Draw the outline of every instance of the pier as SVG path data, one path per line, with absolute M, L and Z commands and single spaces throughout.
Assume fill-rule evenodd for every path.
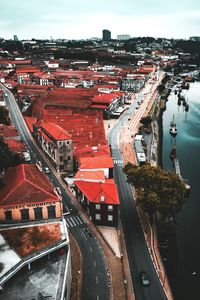
M 176 158 L 173 159 L 175 172 L 180 178 L 184 183 L 186 188 L 186 196 L 189 196 L 190 190 L 190 186 L 187 179 L 183 179 L 181 175 L 179 160 Z

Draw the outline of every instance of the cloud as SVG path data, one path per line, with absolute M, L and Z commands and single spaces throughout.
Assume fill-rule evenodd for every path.
M 36 0 L 32 1 L 22 0 L 16 1 L 5 1 L 0 4 L 1 35 L 7 38 L 17 34 L 20 39 L 34 37 L 43 38 L 51 36 L 55 37 L 72 38 L 88 38 L 92 36 L 102 36 L 102 28 L 109 28 L 112 32 L 112 36 L 116 37 L 117 34 L 126 33 L 132 36 L 148 36 L 185 37 L 198 34 L 200 20 L 200 5 L 199 1 L 178 0 L 170 0 L 162 2 L 159 0 L 142 0 L 138 1 L 128 0 L 69 0 L 58 0 L 54 1 L 44 0 Z

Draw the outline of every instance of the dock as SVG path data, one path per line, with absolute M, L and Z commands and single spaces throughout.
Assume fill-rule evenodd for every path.
M 186 188 L 186 196 L 188 196 L 190 192 L 190 188 L 191 188 L 187 179 L 183 179 L 181 174 L 179 160 L 176 158 L 173 159 L 175 172 L 180 178 L 184 183 Z

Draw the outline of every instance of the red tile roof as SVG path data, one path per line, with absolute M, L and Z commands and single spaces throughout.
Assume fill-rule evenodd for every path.
M 5 186 L 1 189 L 0 198 L 0 207 L 6 207 L 19 205 L 34 204 L 42 203 L 47 202 L 51 202 L 60 201 L 60 199 L 55 193 L 53 187 L 47 178 L 35 165 L 27 164 L 22 164 L 15 167 L 12 167 L 7 170 L 5 176 Z
M 10 61 L 10 63 L 17 65 L 15 66 L 20 65 L 31 65 L 32 61 L 27 59 L 23 60 L 18 60 Z
M 67 140 L 71 139 L 71 135 L 69 135 L 69 133 L 64 129 L 58 125 L 54 123 L 48 122 L 42 122 L 42 124 L 41 128 L 44 129 L 45 129 L 45 131 L 49 133 L 54 139 L 58 141 L 61 140 Z
M 0 124 L 0 134 L 1 134 L 6 138 L 11 137 L 15 137 L 19 136 L 18 132 L 17 131 L 13 125 L 8 125 Z
M 37 121 L 37 118 L 28 117 L 24 117 L 25 121 L 26 121 L 27 125 L 28 126 L 30 131 L 33 132 L 33 123 L 34 125 Z
M 43 112 L 43 120 L 49 122 L 55 123 L 66 130 L 72 137 L 73 146 L 75 150 L 78 149 L 89 148 L 94 146 L 107 145 L 107 141 L 106 139 L 102 113 L 101 111 L 84 109 L 85 110 L 75 109 L 65 109 L 62 107 L 48 106 Z
M 103 110 L 108 108 L 108 105 L 103 105 L 99 104 L 101 105 L 97 104 L 93 104 L 89 107 L 95 109 L 99 109 Z
M 100 145 L 100 146 L 85 148 L 76 149 L 73 154 L 77 159 L 80 159 L 80 157 L 90 157 L 110 155 L 110 147 L 107 145 Z
M 113 100 L 117 98 L 115 97 L 119 96 L 115 93 L 108 93 L 110 94 L 103 93 L 99 93 L 95 95 L 94 95 L 92 100 L 94 104 L 95 103 L 108 104 L 112 103 Z
M 119 198 L 117 188 L 115 184 L 113 179 L 107 179 L 105 183 L 88 182 L 84 181 L 76 181 L 74 182 L 76 185 L 80 190 L 87 198 L 90 202 L 99 204 L 102 203 L 109 205 L 119 205 Z M 100 197 L 104 197 L 104 202 L 100 201 L 103 199 Z
M 105 182 L 105 178 L 104 171 L 92 171 L 94 172 L 88 171 L 78 171 L 76 175 L 74 180 L 76 181 L 80 181 L 95 182 Z
M 88 157 L 84 158 L 80 158 L 80 170 L 87 169 L 96 169 L 109 168 L 113 168 L 114 165 L 113 162 L 112 158 L 108 155 L 106 157 L 106 155 L 104 156 Z
M 27 73 L 34 73 L 39 70 L 37 67 L 31 66 L 23 66 L 23 68 L 17 68 L 16 71 L 17 76 L 18 74 Z
M 32 116 L 40 118 L 42 117 L 43 110 L 48 106 L 53 106 L 58 108 L 60 107 L 68 109 L 69 108 L 73 108 L 84 109 L 89 108 L 92 103 L 92 97 L 96 92 L 96 91 L 92 89 L 80 88 L 66 88 L 68 89 L 60 88 L 56 89 L 55 87 L 55 90 L 48 91 L 47 93 L 42 96 L 38 97 L 38 98 L 33 105 L 32 114 Z
M 11 151 L 20 152 L 22 152 L 26 150 L 26 149 L 23 143 L 21 142 L 23 141 L 17 140 L 13 140 L 9 139 L 8 141 L 8 138 L 5 142 L 8 146 Z

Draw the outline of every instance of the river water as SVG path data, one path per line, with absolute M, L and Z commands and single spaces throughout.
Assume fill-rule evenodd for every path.
M 162 155 L 163 163 L 163 168 L 166 170 L 173 170 L 173 164 L 169 157 L 170 150 L 173 143 L 176 143 L 177 157 L 180 163 L 180 166 L 182 177 L 188 179 L 191 186 L 191 193 L 189 199 L 187 199 L 181 212 L 177 215 L 176 220 L 177 258 L 178 258 L 175 272 L 173 276 L 170 280 L 172 284 L 174 297 L 175 300 L 196 300 L 200 299 L 200 82 L 195 82 L 190 84 L 190 90 L 183 90 L 182 93 L 188 101 L 189 107 L 189 111 L 186 113 L 183 106 L 178 106 L 177 103 L 178 98 L 172 91 L 166 104 L 166 109 L 163 114 L 163 151 Z M 169 133 L 169 129 L 170 121 L 172 121 L 173 115 L 177 125 L 178 133 L 175 139 L 172 139 Z

